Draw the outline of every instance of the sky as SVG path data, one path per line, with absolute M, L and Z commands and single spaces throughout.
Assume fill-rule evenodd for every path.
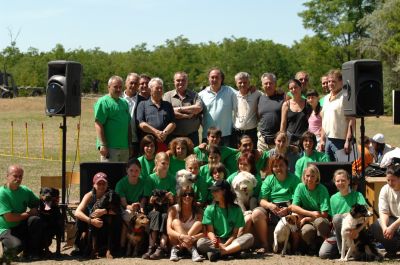
M 225 38 L 237 38 L 244 37 L 251 40 L 263 39 L 290 46 L 312 32 L 304 29 L 301 18 L 297 14 L 304 9 L 303 0 L 112 0 L 7 0 L 2 5 L 2 13 L 0 17 L 0 51 L 11 44 L 11 39 L 16 40 L 16 45 L 22 52 L 26 52 L 30 47 L 46 52 L 55 48 L 57 44 L 62 44 L 66 50 L 99 48 L 104 52 L 119 51 L 128 51 L 137 45 L 145 43 L 149 49 L 162 44 L 181 35 L 189 39 L 190 43 L 220 42 Z

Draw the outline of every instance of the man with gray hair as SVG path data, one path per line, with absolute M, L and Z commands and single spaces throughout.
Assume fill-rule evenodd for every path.
M 258 102 L 260 97 L 262 93 L 258 90 L 252 91 L 250 85 L 250 75 L 245 72 L 240 72 L 235 75 L 235 80 L 238 91 L 236 95 L 237 100 L 234 103 L 234 112 L 232 133 L 231 144 L 232 147 L 237 148 L 241 137 L 244 135 L 248 135 L 252 140 L 254 146 L 257 146 L 257 114 Z
M 187 73 L 183 72 L 176 72 L 174 75 L 174 83 L 175 89 L 167 92 L 163 95 L 163 100 L 170 102 L 174 108 L 174 112 L 176 120 L 176 127 L 172 134 L 172 138 L 184 136 L 190 138 L 196 147 L 199 143 L 199 137 L 198 130 L 200 126 L 201 122 L 201 118 L 200 114 L 202 110 L 202 103 L 196 92 L 187 89 L 188 83 L 188 77 Z
M 258 130 L 258 140 L 257 149 L 261 152 L 266 151 L 272 149 L 275 145 L 274 138 L 280 128 L 281 118 L 281 113 L 282 105 L 284 101 L 284 94 L 280 94 L 276 89 L 276 76 L 271 73 L 264 73 L 261 78 L 262 87 L 264 91 L 263 95 L 260 98 L 258 104 L 258 115 L 259 119 Z
M 167 151 L 167 145 L 170 140 L 170 135 L 174 130 L 176 126 L 175 123 L 175 118 L 174 111 L 172 106 L 169 102 L 162 100 L 163 92 L 163 82 L 160 78 L 156 77 L 151 79 L 149 83 L 150 93 L 150 97 L 148 100 L 140 102 L 137 111 L 137 117 L 140 127 L 145 133 L 149 133 L 155 136 L 158 144 L 157 151 Z
M 112 76 L 108 82 L 108 91 L 109 93 L 98 99 L 94 106 L 95 127 L 97 136 L 97 143 L 96 145 L 100 153 L 100 161 L 105 162 L 127 162 L 130 156 L 131 132 L 131 124 L 130 126 L 131 117 L 129 113 L 129 107 L 127 101 L 121 98 L 123 79 L 118 76 Z

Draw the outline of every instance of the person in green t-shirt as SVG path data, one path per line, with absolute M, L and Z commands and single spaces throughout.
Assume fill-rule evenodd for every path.
M 303 156 L 299 159 L 297 161 L 295 167 L 295 172 L 296 176 L 300 179 L 302 175 L 304 170 L 310 162 L 328 162 L 330 161 L 329 156 L 324 153 L 316 151 L 317 143 L 316 135 L 308 131 L 306 131 L 302 136 L 300 139 L 300 146 L 303 150 L 304 152 Z
M 329 194 L 327 188 L 320 183 L 320 173 L 318 169 L 315 165 L 311 164 L 304 171 L 302 177 L 302 183 L 298 184 L 293 196 L 292 204 L 289 206 L 289 210 L 299 215 L 300 217 L 300 226 L 301 230 L 298 235 L 306 244 L 307 249 L 306 250 L 308 254 L 314 255 L 318 253 L 317 251 L 322 243 L 320 239 L 325 240 L 329 235 L 330 231 L 330 227 L 328 219 L 329 205 Z
M 192 141 L 187 137 L 178 137 L 174 139 L 169 143 L 169 149 L 167 153 L 170 155 L 170 162 L 169 171 L 168 175 L 175 176 L 178 171 L 182 169 L 185 169 L 185 160 L 188 155 L 193 154 L 193 151 L 194 147 Z
M 123 81 L 121 77 L 117 76 L 112 76 L 108 82 L 108 94 L 98 99 L 94 106 L 95 129 L 96 129 L 97 140 L 96 147 L 98 148 L 100 155 L 100 161 L 105 162 L 127 162 L 132 150 L 131 145 L 132 141 L 131 124 L 131 119 L 128 102 L 121 97 Z
M 156 149 L 157 146 L 155 137 L 149 134 L 144 136 L 140 142 L 140 148 L 141 152 L 143 155 L 139 157 L 138 158 L 139 161 L 141 165 L 141 177 L 142 175 L 144 179 L 149 179 L 150 174 L 152 174 L 154 169 L 155 164 L 154 161 L 155 155 L 157 150 Z
M 278 222 L 280 218 L 289 214 L 288 206 L 292 200 L 294 192 L 299 182 L 295 175 L 289 172 L 288 171 L 288 159 L 281 154 L 276 154 L 270 158 L 270 165 L 272 169 L 272 174 L 266 177 L 262 184 L 261 189 L 259 194 L 260 206 L 253 210 L 252 215 L 252 219 L 254 226 L 254 230 L 260 244 L 260 248 L 256 249 L 258 253 L 266 253 L 271 242 L 268 242 L 268 236 L 269 225 L 275 226 Z M 291 250 L 295 250 L 295 245 Z M 294 235 L 292 232 L 292 238 Z
M 192 187 L 195 194 L 196 201 L 196 205 L 201 208 L 205 207 L 203 206 L 205 205 L 198 200 L 198 199 L 201 195 L 202 196 L 199 191 L 199 183 L 198 181 L 199 177 L 199 173 L 200 163 L 197 159 L 197 156 L 194 154 L 190 154 L 185 160 L 185 169 L 195 175 L 196 175 L 196 182 L 193 183 Z
M 144 259 L 160 259 L 167 253 L 168 239 L 166 226 L 167 218 L 167 211 L 169 206 L 173 205 L 176 192 L 176 180 L 174 176 L 168 175 L 169 164 L 170 160 L 168 154 L 164 152 L 158 152 L 155 158 L 155 164 L 154 173 L 150 175 L 149 185 L 147 185 L 145 193 L 150 193 L 151 195 L 149 202 L 152 209 L 148 214 L 150 222 L 149 229 L 149 247 L 147 252 L 141 257 Z
M 320 258 L 328 258 L 330 259 L 339 258 L 341 250 L 342 241 L 341 234 L 341 230 L 343 218 L 345 213 L 349 213 L 351 209 L 355 204 L 366 205 L 366 202 L 364 197 L 360 192 L 354 191 L 350 189 L 350 176 L 347 171 L 343 169 L 339 169 L 334 172 L 333 181 L 338 190 L 330 199 L 330 210 L 329 214 L 332 216 L 332 221 L 333 227 L 336 232 L 336 236 L 334 235 L 324 241 L 320 249 L 319 254 Z M 367 223 L 366 221 L 362 226 L 356 228 L 349 232 L 356 238 L 360 233 L 366 233 L 363 229 Z M 332 244 L 331 242 L 336 242 L 336 244 Z
M 43 226 L 42 221 L 38 215 L 39 198 L 27 187 L 21 184 L 22 182 L 24 171 L 22 167 L 18 165 L 12 165 L 8 167 L 6 180 L 6 184 L 0 187 L 0 242 L 3 246 L 4 253 L 4 257 L 15 258 L 19 252 L 24 251 L 24 256 L 31 258 L 38 259 L 44 247 L 42 236 L 43 232 Z
M 226 180 L 219 180 L 210 187 L 213 197 L 214 202 L 205 209 L 202 222 L 206 227 L 207 238 L 200 238 L 197 242 L 197 247 L 199 252 L 208 257 L 209 261 L 214 261 L 218 260 L 220 256 L 224 256 L 229 255 L 251 248 L 255 239 L 252 234 L 248 233 L 238 236 L 239 228 L 244 226 L 244 219 L 243 214 L 239 206 L 234 203 L 236 197 L 229 184 Z

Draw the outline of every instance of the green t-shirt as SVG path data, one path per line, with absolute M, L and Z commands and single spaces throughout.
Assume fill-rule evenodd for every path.
M 175 157 L 175 156 L 171 156 L 173 157 L 170 157 L 170 162 L 168 174 L 172 176 L 176 176 L 176 174 L 179 170 L 184 169 L 185 169 L 185 160 L 181 160 Z
M 295 167 L 295 174 L 300 180 L 302 177 L 302 175 L 305 168 L 307 168 L 309 162 L 329 162 L 329 156 L 328 156 L 324 153 L 314 150 L 310 157 L 305 154 L 301 158 L 297 160 Z
M 254 197 L 258 198 L 260 191 L 262 183 L 262 180 L 260 174 L 256 174 L 255 177 L 257 181 L 257 183 L 256 187 L 254 187 L 253 193 L 253 197 Z M 238 175 L 239 171 L 237 171 L 233 173 L 226 179 L 228 183 L 232 185 L 232 183 L 236 176 Z
M 133 204 L 131 203 L 139 202 L 140 198 L 144 196 L 148 196 L 151 194 L 145 194 L 145 188 L 146 184 L 148 185 L 141 175 L 139 178 L 138 183 L 134 184 L 129 183 L 128 176 L 125 176 L 117 182 L 115 190 L 120 196 L 121 198 L 125 198 L 128 204 Z
M 288 173 L 287 177 L 284 181 L 280 181 L 272 174 L 266 177 L 262 184 L 259 199 L 265 199 L 270 202 L 276 203 L 288 201 L 292 201 L 294 193 L 299 183 L 299 179 L 292 173 Z
M 117 99 L 113 98 L 108 94 L 98 99 L 94 106 L 94 117 L 97 121 L 103 125 L 104 131 L 104 135 L 107 142 L 107 147 L 117 149 L 126 149 L 129 147 L 128 138 L 128 131 L 131 118 L 129 111 L 129 107 L 127 101 L 121 98 Z M 96 145 L 98 149 L 100 146 L 100 142 L 98 138 Z
M 316 188 L 311 192 L 304 183 L 299 183 L 295 191 L 293 196 L 293 200 L 292 204 L 299 206 L 306 210 L 311 211 L 329 212 L 329 194 L 327 188 L 321 184 L 317 184 Z
M 21 222 L 7 222 L 4 217 L 4 214 L 9 213 L 22 213 L 27 211 L 27 208 L 37 208 L 39 204 L 39 198 L 27 187 L 21 184 L 18 189 L 14 191 L 9 189 L 6 185 L 0 186 L 0 234 L 1 234 L 8 229 L 18 226 Z
M 209 190 L 208 189 L 212 184 L 212 178 L 211 180 L 208 176 L 208 174 L 200 174 L 200 171 L 196 182 L 195 185 L 197 189 L 197 200 L 202 203 L 204 203 L 208 201 L 210 194 Z M 205 165 L 203 166 L 207 166 L 209 165 Z
M 365 199 L 361 193 L 356 191 L 351 191 L 350 193 L 345 196 L 343 196 L 338 192 L 333 195 L 330 199 L 330 215 L 333 216 L 337 214 L 341 214 L 350 212 L 352 206 L 356 204 L 357 203 L 362 205 L 366 205 L 366 203 Z
M 221 154 L 221 161 L 226 167 L 230 172 L 232 172 L 236 171 L 235 166 L 237 167 L 234 157 L 238 152 L 238 150 L 225 146 L 219 146 Z M 202 165 L 204 165 L 208 163 L 208 152 L 204 150 L 204 151 L 200 150 L 197 145 L 194 149 L 194 153 Z
M 227 208 L 221 208 L 216 204 L 212 204 L 207 206 L 205 210 L 203 215 L 202 224 L 207 225 L 213 225 L 215 236 L 225 239 L 230 237 L 232 233 L 234 228 L 238 228 L 243 227 L 245 223 L 244 218 L 242 211 L 239 206 L 235 205 Z
M 143 178 L 145 179 L 149 179 L 149 176 L 154 172 L 153 170 L 155 166 L 154 158 L 153 160 L 147 160 L 144 155 L 139 157 L 138 158 L 138 159 L 141 165 L 141 176 L 145 177 Z
M 165 190 L 174 194 L 172 195 L 176 195 L 176 180 L 175 176 L 168 175 L 164 178 L 160 178 L 157 174 L 158 173 L 154 173 L 150 175 L 150 179 L 148 187 L 145 191 L 146 194 L 151 194 L 154 189 Z

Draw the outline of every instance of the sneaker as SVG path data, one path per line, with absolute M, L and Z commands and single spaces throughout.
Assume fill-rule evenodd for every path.
M 200 262 L 204 260 L 204 258 L 200 255 L 195 247 L 192 247 L 191 251 L 192 255 L 192 261 L 195 262 Z
M 207 252 L 207 256 L 210 262 L 216 262 L 219 258 L 220 260 L 220 256 L 221 256 L 219 251 L 217 250 L 213 251 Z
M 178 255 L 179 249 L 176 247 L 174 246 L 171 248 L 170 261 L 179 261 L 181 259 Z

